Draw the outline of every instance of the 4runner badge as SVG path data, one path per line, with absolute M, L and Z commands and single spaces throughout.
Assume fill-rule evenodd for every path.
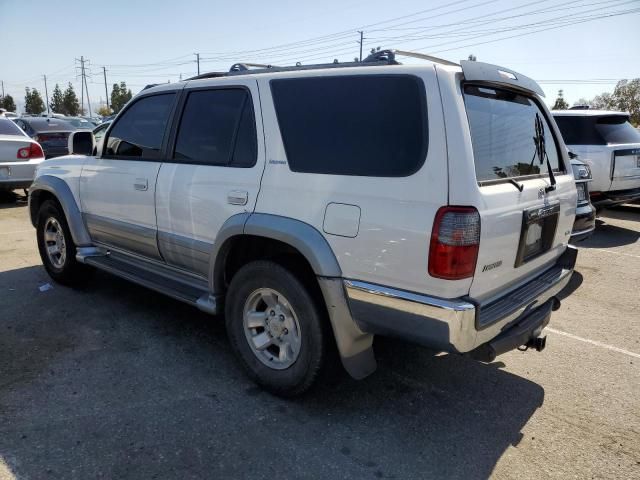
M 499 261 L 483 266 L 482 272 L 484 272 L 500 267 L 502 264 L 502 260 L 499 260 Z

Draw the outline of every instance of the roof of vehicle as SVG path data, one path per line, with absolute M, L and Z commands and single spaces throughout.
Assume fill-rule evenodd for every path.
M 23 117 L 19 119 L 31 126 L 34 130 L 39 131 L 74 131 L 75 129 L 72 125 L 62 120 L 55 118 L 31 117 L 24 118 Z
M 574 110 L 552 110 L 551 113 L 555 116 L 607 116 L 614 115 L 627 116 L 631 115 L 627 112 L 605 110 L 581 109 Z

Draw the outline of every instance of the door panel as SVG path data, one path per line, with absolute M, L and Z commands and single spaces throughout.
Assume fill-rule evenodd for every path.
M 160 259 L 156 239 L 156 225 L 154 201 L 156 180 L 160 166 L 157 162 L 91 158 L 84 165 L 80 185 L 80 192 L 83 215 L 90 235 L 95 241 L 153 258 Z M 146 184 L 146 188 L 141 187 Z
M 83 169 L 80 184 L 81 204 L 84 218 L 90 235 L 94 241 L 155 259 L 161 259 L 157 244 L 157 232 L 155 206 L 156 183 L 166 142 L 169 120 L 177 102 L 176 91 L 165 92 L 161 91 L 141 96 L 130 103 L 118 117 L 104 140 L 102 157 L 88 157 Z
M 261 176 L 264 168 L 264 144 L 258 90 L 255 80 L 231 78 L 216 81 L 209 86 L 200 81 L 197 88 L 185 87 L 186 100 L 181 122 L 176 134 L 174 160 L 163 164 L 158 175 L 156 198 L 159 248 L 166 263 L 207 277 L 209 269 L 209 257 L 218 232 L 226 220 L 234 214 L 254 211 Z M 230 114 L 230 106 L 236 104 L 248 109 L 236 114 Z M 228 93 L 229 89 L 240 92 L 240 96 Z M 226 94 L 207 93 L 225 90 Z M 238 103 L 244 95 L 243 103 Z

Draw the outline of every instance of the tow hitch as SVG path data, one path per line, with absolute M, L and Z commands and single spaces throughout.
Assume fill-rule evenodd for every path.
M 474 359 L 485 362 L 492 362 L 498 355 L 517 348 L 523 352 L 531 348 L 539 352 L 543 350 L 546 346 L 546 336 L 541 336 L 540 334 L 545 326 L 549 323 L 551 312 L 557 310 L 560 306 L 560 300 L 554 296 L 542 305 L 528 314 L 517 323 L 506 330 L 489 342 L 480 346 L 474 350 L 468 353 Z

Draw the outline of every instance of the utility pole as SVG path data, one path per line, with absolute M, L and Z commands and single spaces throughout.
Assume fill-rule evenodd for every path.
M 82 55 L 80 60 L 81 66 L 81 115 L 84 109 L 84 59 Z
M 110 108 L 109 103 L 108 91 L 107 87 L 106 70 L 106 69 L 103 65 L 102 70 L 103 68 L 104 82 L 105 88 L 106 102 L 107 108 Z
M 359 61 L 362 62 L 362 55 L 364 35 L 364 31 L 358 31 L 359 35 L 360 33 L 359 47 L 360 45 L 359 52 Z
M 5 95 L 4 88 L 4 83 L 5 82 L 1 81 L 2 89 L 2 97 L 3 99 Z
M 194 53 L 195 56 L 196 54 L 197 70 L 197 74 L 200 75 L 200 54 L 198 53 Z
M 86 91 L 87 100 L 89 115 L 90 118 L 92 115 L 90 102 L 88 88 L 88 84 L 86 78 L 86 71 L 84 68 L 84 63 L 83 65 L 83 69 L 84 83 Z
M 47 111 L 47 115 L 50 115 L 50 109 L 49 105 L 48 92 L 46 75 L 43 75 L 45 87 L 45 94 Z

